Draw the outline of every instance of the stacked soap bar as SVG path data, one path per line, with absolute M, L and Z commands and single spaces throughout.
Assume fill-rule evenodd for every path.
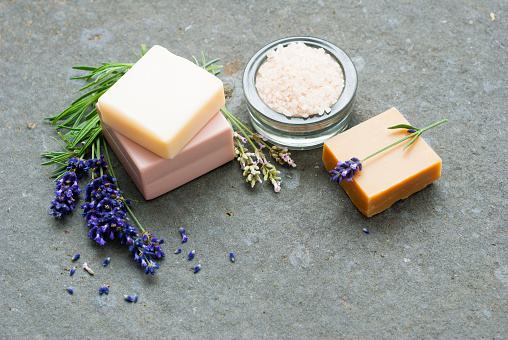
M 225 102 L 222 82 L 205 70 L 159 46 L 154 46 L 98 100 L 97 109 L 100 117 L 104 135 L 117 156 L 145 198 L 152 199 L 173 189 L 229 161 L 234 158 L 233 136 L 230 125 L 219 111 Z
M 167 49 L 156 45 L 149 50 L 137 63 L 104 94 L 98 100 L 101 109 L 103 122 L 133 141 L 160 156 L 164 158 L 172 159 L 218 111 L 225 103 L 223 84 L 219 79 L 200 67 L 185 59 L 170 53 Z
M 366 216 L 370 217 L 383 211 L 399 200 L 404 199 L 440 178 L 442 160 L 420 136 L 409 148 L 403 151 L 406 143 L 402 143 L 383 152 L 363 162 L 363 169 L 355 175 L 352 182 L 343 181 L 341 185 L 357 208 Z M 345 161 L 355 157 L 362 159 L 408 135 L 404 129 L 391 130 L 386 128 L 400 124 L 410 124 L 397 109 L 393 108 L 328 140 L 324 143 L 323 160 L 327 171 L 333 170 L 339 160 Z
M 113 129 L 102 121 L 103 133 L 110 146 L 146 200 L 155 198 L 196 178 L 220 166 L 234 158 L 234 151 L 232 131 L 230 125 L 219 111 L 173 159 L 165 159 L 151 152 Z

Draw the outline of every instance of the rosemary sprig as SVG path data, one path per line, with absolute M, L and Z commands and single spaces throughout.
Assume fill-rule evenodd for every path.
M 96 108 L 96 104 L 101 95 L 104 93 L 120 79 L 134 64 L 132 63 L 103 63 L 100 67 L 80 66 L 74 66 L 73 69 L 89 72 L 88 75 L 73 77 L 70 79 L 81 79 L 85 80 L 87 84 L 78 91 L 85 92 L 66 109 L 59 114 L 54 116 L 45 118 L 45 120 L 50 120 L 53 127 L 61 120 L 66 120 L 56 126 L 56 130 L 68 130 L 64 133 L 57 131 L 61 141 L 57 141 L 65 151 L 55 152 L 47 152 L 42 154 L 43 157 L 49 158 L 49 160 L 41 165 L 59 164 L 62 166 L 54 171 L 53 177 L 60 178 L 65 174 L 66 168 L 67 160 L 73 158 L 84 158 L 90 152 L 90 148 L 98 139 L 101 135 L 102 129 Z M 146 45 L 141 45 L 142 56 L 146 54 Z M 137 59 L 141 58 L 136 55 Z

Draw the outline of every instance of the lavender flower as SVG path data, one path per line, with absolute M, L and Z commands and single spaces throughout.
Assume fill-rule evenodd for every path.
M 354 156 L 351 160 L 343 162 L 339 160 L 335 169 L 330 171 L 331 176 L 331 180 L 338 182 L 336 183 L 341 183 L 345 179 L 350 182 L 353 182 L 353 177 L 357 172 L 362 170 L 362 165 L 359 159 Z
M 80 258 L 80 254 L 77 254 L 73 256 L 72 261 L 75 261 Z
M 76 269 L 76 267 L 74 267 L 70 270 L 70 274 L 69 275 L 71 276 L 75 273 Z
M 101 171 L 107 171 L 109 168 L 104 155 L 101 155 L 100 158 L 94 159 L 90 159 L 87 161 L 87 165 L 92 171 L 95 175 L 102 175 Z
M 197 264 L 199 265 L 196 265 L 196 266 L 192 268 L 194 272 L 195 273 L 196 273 L 201 269 L 201 265 Z
M 85 198 L 87 203 L 82 206 L 83 211 L 83 215 L 88 224 L 89 230 L 89 238 L 94 240 L 101 245 L 105 245 L 108 238 L 111 240 L 118 238 L 122 244 L 129 245 L 129 249 L 134 255 L 134 259 L 144 268 L 146 274 L 154 274 L 159 267 L 153 260 L 165 257 L 165 254 L 160 246 L 165 241 L 162 239 L 158 239 L 148 232 L 143 232 L 140 238 L 137 230 L 128 224 L 127 209 L 127 205 L 129 201 L 124 199 L 122 193 L 117 187 L 115 178 L 108 175 L 104 175 L 90 181 L 85 191 Z M 99 167 L 105 167 L 105 161 L 96 159 L 89 163 Z M 101 170 L 93 170 L 97 172 Z
M 180 248 L 176 250 L 175 249 L 174 253 L 177 254 L 181 253 L 182 249 Z
M 196 252 L 194 251 L 196 250 L 192 250 L 188 255 L 188 260 L 192 260 L 194 257 Z
M 90 229 L 88 234 L 89 238 L 94 240 L 101 245 L 106 245 L 105 238 L 114 239 L 115 235 L 119 236 L 123 234 L 127 243 L 136 234 L 136 230 L 127 224 L 126 209 L 125 204 L 122 199 L 121 192 L 115 187 L 116 179 L 108 175 L 104 175 L 100 177 L 90 181 L 85 191 L 85 199 L 88 203 L 82 204 L 83 215 Z
M 236 257 L 235 256 L 233 252 L 230 252 L 230 258 L 231 262 L 235 262 Z
M 77 158 L 72 158 L 68 160 L 68 163 L 67 170 L 75 172 L 78 179 L 81 179 L 83 175 L 87 173 L 89 168 L 88 167 L 88 163 L 86 160 Z
M 258 157 L 258 161 L 261 165 L 261 172 L 262 172 L 264 176 L 264 180 L 266 181 L 268 180 L 273 185 L 274 189 L 275 192 L 279 192 L 281 188 L 280 184 L 281 182 L 281 178 L 276 175 L 280 175 L 280 171 L 277 171 L 275 167 L 269 162 L 267 160 L 263 153 L 259 150 L 256 150 L 256 156 Z
M 109 284 L 106 284 L 102 286 L 99 288 L 99 294 L 109 294 Z
M 291 154 L 286 147 L 282 147 L 275 145 L 270 148 L 270 156 L 274 158 L 277 162 L 282 165 L 286 163 L 287 164 L 293 167 L 296 167 L 296 165 L 290 156 Z
M 179 230 L 182 236 L 182 243 L 183 243 L 187 242 L 188 238 L 186 235 L 186 232 L 184 228 L 179 228 Z
M 75 201 L 78 197 L 81 192 L 81 190 L 78 185 L 76 173 L 72 172 L 66 172 L 62 178 L 56 181 L 56 185 L 55 198 L 52 202 L 51 207 L 52 212 L 50 214 L 58 218 L 65 216 L 74 210 L 75 206 Z
M 414 133 L 416 132 L 416 129 L 409 129 L 408 128 L 407 133 L 411 133 L 409 134 Z
M 134 258 L 145 270 L 146 274 L 155 274 L 155 269 L 159 269 L 159 267 L 154 261 L 154 259 L 159 259 L 166 256 L 159 244 L 164 244 L 164 239 L 158 239 L 148 232 L 143 232 L 142 236 L 137 238 L 129 248 L 130 251 L 135 255 Z
M 110 263 L 111 259 L 109 256 L 108 258 L 106 258 L 103 262 L 103 266 L 106 266 Z
M 73 288 L 69 287 L 68 286 L 67 291 L 71 294 L 73 294 L 74 291 Z
M 125 300 L 129 302 L 134 302 L 134 298 L 133 298 L 129 295 L 124 295 Z

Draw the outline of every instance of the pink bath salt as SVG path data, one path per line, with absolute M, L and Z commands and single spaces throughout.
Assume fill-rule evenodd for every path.
M 269 51 L 266 60 L 259 69 L 256 78 L 256 88 L 262 100 L 272 109 L 287 116 L 307 118 L 312 115 L 322 115 L 330 112 L 330 108 L 338 99 L 344 87 L 344 75 L 339 63 L 321 48 L 313 48 L 299 42 L 285 46 L 278 45 L 276 49 Z

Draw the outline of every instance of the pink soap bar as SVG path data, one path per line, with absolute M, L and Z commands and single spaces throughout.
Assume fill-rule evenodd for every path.
M 234 149 L 232 131 L 228 122 L 219 111 L 173 159 L 165 159 L 147 150 L 105 124 L 101 121 L 104 136 L 120 161 L 146 200 L 155 198 L 188 182 L 220 166 L 234 158 Z

